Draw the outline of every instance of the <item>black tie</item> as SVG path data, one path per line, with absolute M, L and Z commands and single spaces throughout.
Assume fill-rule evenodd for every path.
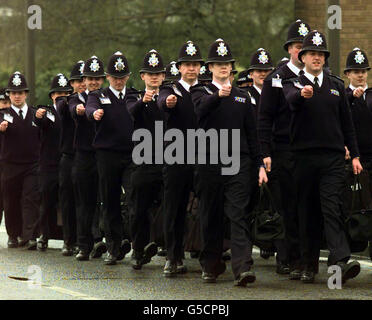
M 119 100 L 122 101 L 123 99 L 123 94 L 121 91 L 119 94 Z
M 22 120 L 24 119 L 23 114 L 23 113 L 22 109 L 19 109 L 19 115 Z
M 315 83 L 314 87 L 318 89 L 319 89 L 319 79 L 316 77 L 314 77 L 314 85 Z
M 304 71 L 302 70 L 299 71 L 299 76 L 302 76 L 304 73 Z

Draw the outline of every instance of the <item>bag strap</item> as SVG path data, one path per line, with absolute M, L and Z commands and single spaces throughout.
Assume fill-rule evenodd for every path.
M 263 183 L 260 188 L 260 193 L 259 208 L 258 206 L 259 212 L 262 212 L 263 210 L 263 200 L 265 193 L 269 200 L 269 205 L 274 213 L 275 211 L 276 213 L 276 209 L 274 200 L 272 195 L 266 183 Z
M 353 212 L 355 208 L 356 196 L 357 196 L 356 193 L 358 193 L 359 198 L 360 202 L 363 207 L 363 209 L 366 207 L 363 201 L 361 188 L 358 187 L 361 186 L 360 179 L 360 174 L 357 174 L 356 176 L 355 174 L 353 186 L 354 189 L 352 193 L 352 197 L 351 212 Z

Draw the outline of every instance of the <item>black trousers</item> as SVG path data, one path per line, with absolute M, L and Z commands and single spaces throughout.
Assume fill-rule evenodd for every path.
M 342 215 L 342 194 L 345 176 L 344 169 L 344 154 L 330 150 L 310 150 L 312 151 L 295 152 L 295 176 L 298 198 L 299 229 L 300 235 L 301 257 L 301 262 L 304 267 L 311 269 L 318 260 L 321 237 L 321 229 L 319 225 L 322 215 L 324 222 L 324 230 L 329 251 L 328 264 L 332 265 L 340 261 L 347 262 L 350 256 L 350 248 L 346 237 Z
M 74 190 L 74 186 L 72 176 L 72 171 L 74 163 L 74 155 L 62 154 L 59 165 L 59 200 L 62 217 L 63 227 L 63 236 L 65 244 L 72 246 L 76 244 L 77 238 L 77 229 Z
M 93 222 L 95 215 L 99 214 L 97 195 L 98 191 L 98 174 L 97 169 L 96 154 L 93 152 L 77 151 L 75 155 L 74 164 L 72 169 L 75 197 L 76 222 L 77 240 L 77 244 L 80 250 L 88 252 L 92 250 L 94 242 L 92 231 L 93 227 Z
M 39 225 L 40 234 L 41 234 L 47 239 L 52 238 L 56 238 L 51 234 L 50 225 L 57 225 L 57 210 L 59 198 L 58 195 L 59 186 L 58 175 L 58 169 L 54 170 L 42 171 L 39 174 L 39 180 L 41 200 L 40 208 Z
M 184 251 L 184 245 L 185 223 L 187 207 L 190 191 L 192 190 L 193 184 L 194 166 L 190 165 L 177 165 L 165 165 L 163 169 L 164 193 L 164 228 L 165 248 L 167 251 L 167 259 L 173 262 L 181 261 L 183 259 Z
M 222 176 L 220 166 L 216 165 L 197 165 L 197 190 L 199 198 L 199 209 L 201 228 L 202 249 L 199 260 L 201 265 L 206 272 L 215 272 L 216 266 L 220 263 L 223 250 L 224 224 L 224 215 L 226 215 L 230 221 L 231 235 L 231 248 L 232 258 L 231 263 L 233 273 L 236 279 L 241 273 L 249 270 L 253 264 L 252 255 L 252 243 L 250 239 L 247 217 L 247 209 L 250 199 L 252 183 L 251 176 L 251 160 L 248 158 L 241 158 L 240 169 L 238 174 L 231 176 Z
M 137 251 L 143 251 L 144 247 L 150 242 L 151 219 L 149 211 L 156 199 L 158 199 L 159 193 L 162 187 L 163 182 L 162 173 L 162 165 L 152 165 L 141 165 L 136 167 L 133 172 L 131 177 L 133 212 L 133 219 L 131 224 L 132 244 L 133 249 Z
M 3 165 L 1 161 L 0 162 L 0 226 L 2 221 L 4 208 L 3 199 L 3 195 L 2 184 L 2 180 L 1 176 L 2 178 Z
M 39 215 L 40 198 L 38 180 L 38 163 L 26 164 L 12 164 L 4 163 L 3 166 L 2 182 L 3 188 L 3 194 L 5 218 L 5 223 L 8 236 L 15 238 L 20 236 L 25 240 L 32 240 L 38 238 L 38 228 L 37 224 Z
M 279 261 L 289 264 L 291 269 L 299 266 L 300 258 L 299 232 L 297 208 L 297 199 L 294 175 L 295 162 L 293 153 L 290 151 L 274 151 L 272 157 L 272 169 L 268 176 L 269 180 L 269 186 L 274 198 L 275 204 L 279 212 L 283 217 L 286 232 L 284 240 L 279 240 L 275 241 L 275 245 L 278 254 L 277 257 Z
M 100 196 L 102 204 L 103 223 L 108 252 L 115 256 L 119 256 L 121 242 L 123 238 L 124 232 L 123 218 L 121 214 L 121 199 L 122 187 L 124 188 L 128 201 L 128 214 L 132 217 L 131 188 L 131 176 L 134 169 L 131 153 L 124 153 L 112 151 L 97 150 L 97 163 L 99 178 L 100 192 Z

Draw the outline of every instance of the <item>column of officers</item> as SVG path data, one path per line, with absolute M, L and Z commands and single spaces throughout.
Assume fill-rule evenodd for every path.
M 318 270 L 321 239 L 324 233 L 329 251 L 328 265 L 340 265 L 343 281 L 356 277 L 361 270 L 358 262 L 350 262 L 350 249 L 344 229 L 341 208 L 345 158 L 351 159 L 354 174 L 360 173 L 364 168 L 372 173 L 372 95 L 367 86 L 368 57 L 359 47 L 351 51 L 347 59 L 345 71 L 351 85 L 345 90 L 343 81 L 324 67 L 329 54 L 324 35 L 300 19 L 290 25 L 284 49 L 289 55 L 274 68 L 269 52 L 261 47 L 252 56 L 250 66 L 238 75 L 237 86 L 233 86 L 235 60 L 229 44 L 221 38 L 211 44 L 207 58 L 203 59 L 198 45 L 192 41 L 184 42 L 179 51 L 178 60 L 165 67 L 161 55 L 154 49 L 146 54 L 139 72 L 144 89 L 140 91 L 126 86 L 131 73 L 128 61 L 123 53 L 117 51 L 109 58 L 106 68 L 97 56 L 74 64 L 69 79 L 62 73 L 53 78 L 49 94 L 51 105 L 28 106 L 26 102 L 28 90 L 26 79 L 19 71 L 10 76 L 8 87 L 0 92 L 1 190 L 1 209 L 4 213 L 9 248 L 25 247 L 30 250 L 46 251 L 49 239 L 56 239 L 54 227 L 58 219 L 62 219 L 63 255 L 74 256 L 80 261 L 103 257 L 105 265 L 114 265 L 132 251 L 132 267 L 138 271 L 156 255 L 160 245 L 166 254 L 163 272 L 165 277 L 175 277 L 187 272 L 185 253 L 186 214 L 191 192 L 198 200 L 198 216 L 200 227 L 200 250 L 192 256 L 199 258 L 203 282 L 212 283 L 226 270 L 224 239 L 227 218 L 230 236 L 231 262 L 235 286 L 244 286 L 256 280 L 252 256 L 252 245 L 247 216 L 256 206 L 260 186 L 267 182 L 285 224 L 285 239 L 274 241 L 272 250 L 261 250 L 261 257 L 267 258 L 276 251 L 276 273 L 307 283 L 313 283 Z M 229 134 L 227 150 L 233 152 L 232 131 L 239 129 L 239 166 L 233 175 L 222 175 L 226 165 L 220 160 L 222 150 L 208 141 L 206 158 L 218 161 L 192 164 L 188 162 L 188 146 L 193 144 L 186 133 L 191 129 L 225 129 Z M 154 139 L 159 133 L 159 122 L 161 138 L 166 130 L 177 129 L 185 136 L 184 145 L 173 150 L 183 154 L 176 163 L 158 164 L 171 140 L 160 144 Z M 133 132 L 143 128 L 151 133 L 149 158 L 141 164 L 136 161 L 133 151 L 141 142 L 134 139 Z M 157 215 L 162 223 L 157 226 L 164 240 L 162 244 L 152 241 L 153 217 L 150 212 L 156 201 L 161 202 Z M 110 87 L 101 88 L 106 77 Z

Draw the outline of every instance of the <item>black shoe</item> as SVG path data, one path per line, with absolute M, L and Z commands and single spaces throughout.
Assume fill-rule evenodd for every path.
M 167 250 L 163 248 L 160 248 L 157 254 L 158 256 L 162 256 L 166 257 L 167 255 Z
M 136 258 L 132 264 L 132 268 L 136 270 L 141 270 L 142 268 L 142 259 L 137 260 Z
M 92 250 L 90 254 L 90 257 L 94 259 L 95 258 L 100 258 L 102 255 L 103 254 L 107 252 L 107 248 L 105 243 L 102 241 L 95 243 Z
M 36 249 L 39 251 L 45 251 L 48 247 L 48 239 L 42 235 L 41 235 L 39 239 L 37 241 Z
M 289 279 L 292 280 L 300 280 L 301 278 L 301 270 L 299 269 L 292 269 L 294 270 L 290 271 L 289 275 Z
M 283 275 L 290 274 L 290 270 L 289 265 L 284 263 L 278 262 L 277 261 L 276 269 L 276 273 L 279 274 Z
M 66 244 L 64 244 L 62 249 L 61 251 L 63 256 L 72 256 L 73 254 L 73 247 Z
M 18 237 L 17 236 L 18 247 L 24 247 L 28 242 L 29 241 L 22 239 L 24 238 Z
M 26 245 L 27 250 L 36 250 L 37 248 L 37 241 L 34 239 L 30 240 L 29 240 Z
M 275 253 L 271 251 L 263 249 L 260 249 L 260 255 L 264 260 L 265 258 L 265 260 L 270 258 L 270 257 L 275 255 Z
M 8 240 L 7 244 L 8 248 L 17 248 L 18 246 L 18 242 L 17 238 L 9 237 Z
M 216 283 L 216 278 L 215 274 L 206 272 L 203 271 L 202 274 L 202 281 L 205 283 Z
M 230 261 L 231 259 L 231 253 L 226 251 L 227 252 L 223 252 L 222 256 L 222 260 L 225 261 Z
M 190 254 L 190 258 L 194 259 L 198 259 L 200 255 L 200 252 L 198 251 L 191 251 Z
M 313 271 L 305 270 L 303 271 L 302 271 L 300 280 L 304 283 L 313 283 L 315 279 L 315 276 Z
M 119 261 L 124 259 L 126 254 L 130 252 L 131 250 L 131 245 L 128 239 L 124 239 L 126 240 L 122 240 L 119 255 L 117 256 L 117 260 Z
M 143 257 L 142 264 L 146 264 L 150 262 L 152 257 L 154 257 L 157 253 L 157 246 L 155 242 L 151 242 L 144 248 L 144 252 Z
M 80 250 L 76 256 L 76 258 L 75 256 L 76 260 L 81 261 L 88 261 L 89 259 L 89 253 L 85 251 L 81 250 Z
M 240 274 L 236 280 L 234 281 L 234 285 L 236 286 L 240 286 L 244 287 L 249 283 L 253 283 L 256 279 L 256 277 L 254 271 L 250 270 Z
M 359 262 L 355 261 L 348 263 L 347 264 L 343 262 L 338 262 L 337 265 L 341 267 L 342 273 L 342 283 L 344 283 L 348 280 L 356 277 L 360 272 L 360 266 Z
M 180 274 L 184 274 L 188 272 L 186 271 L 188 271 L 186 266 L 184 265 L 182 259 L 181 261 L 177 261 L 177 273 Z
M 177 273 L 177 264 L 176 262 L 172 262 L 169 260 L 167 260 L 164 268 L 163 273 L 165 277 L 176 277 Z
M 108 253 L 104 260 L 104 264 L 107 265 L 116 265 L 117 259 L 116 257 L 109 253 Z

